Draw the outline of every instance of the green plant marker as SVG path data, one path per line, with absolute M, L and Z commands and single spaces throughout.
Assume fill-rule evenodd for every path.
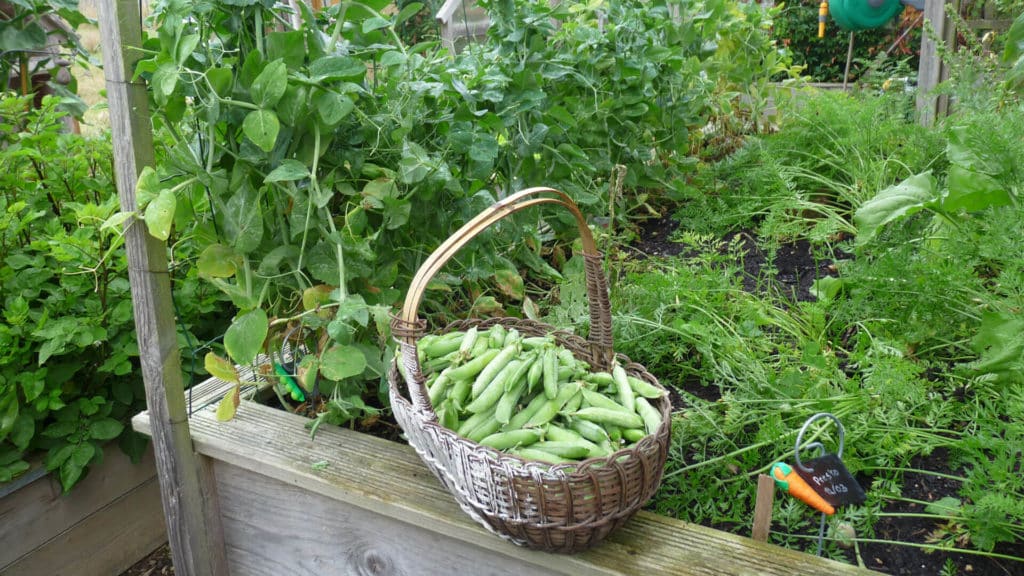
M 305 402 L 306 399 L 305 394 L 292 375 L 279 363 L 273 363 L 274 370 L 282 384 L 288 392 L 291 398 L 298 402 Z

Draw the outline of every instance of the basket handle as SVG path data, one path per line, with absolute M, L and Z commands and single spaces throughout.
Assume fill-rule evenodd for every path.
M 541 204 L 555 204 L 567 208 L 575 219 L 582 243 L 591 325 L 588 339 L 590 343 L 591 353 L 590 363 L 600 369 L 609 369 L 614 355 L 612 341 L 611 320 L 607 284 L 601 268 L 602 256 L 596 247 L 595 241 L 583 215 L 569 196 L 562 192 L 549 187 L 534 187 L 517 192 L 487 208 L 464 225 L 441 244 L 421 265 L 411 283 L 400 314 L 392 319 L 392 331 L 399 343 L 401 359 L 409 379 L 409 392 L 414 408 L 436 417 L 428 400 L 415 343 L 426 332 L 426 322 L 418 317 L 418 309 L 428 283 L 447 261 L 471 240 L 492 224 L 518 211 Z

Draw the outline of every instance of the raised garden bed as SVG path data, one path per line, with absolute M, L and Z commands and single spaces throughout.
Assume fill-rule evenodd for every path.
M 216 402 L 234 385 L 213 378 L 193 390 L 190 430 L 195 451 L 211 460 L 229 567 L 235 574 L 413 574 L 442 573 L 531 575 L 536 574 L 708 574 L 712 573 L 801 574 L 864 574 L 862 569 L 642 511 L 599 547 L 572 557 L 532 551 L 509 544 L 482 529 L 462 512 L 409 446 L 350 430 L 325 426 L 311 440 L 303 417 L 250 401 L 244 401 L 233 421 L 220 423 L 215 417 Z M 143 412 L 133 419 L 134 428 L 148 435 L 152 431 L 149 413 Z
M 167 539 L 152 449 L 147 450 L 140 464 L 132 464 L 126 455 L 114 446 L 105 453 L 104 462 L 92 468 L 87 476 L 68 495 L 62 495 L 60 483 L 40 465 L 34 467 L 19 479 L 0 489 L 0 574 L 103 576 L 119 573 L 156 548 Z

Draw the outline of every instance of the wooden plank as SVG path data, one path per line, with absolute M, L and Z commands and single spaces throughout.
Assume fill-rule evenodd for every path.
M 767 542 L 770 529 L 773 506 L 775 483 L 772 477 L 764 474 L 759 474 L 758 477 L 752 533 L 752 538 L 756 541 L 763 542 Z
M 311 440 L 302 417 L 250 402 L 242 402 L 234 421 L 217 422 L 214 404 L 193 415 L 191 427 L 196 450 L 215 459 L 218 476 L 222 462 L 308 492 L 400 522 L 389 526 L 422 527 L 447 540 L 445 546 L 458 544 L 479 548 L 481 560 L 497 555 L 506 563 L 517 563 L 517 569 L 546 570 L 548 574 L 644 575 L 743 573 L 770 575 L 870 574 L 861 569 L 668 518 L 642 513 L 595 549 L 572 557 L 540 553 L 511 545 L 483 529 L 462 512 L 449 493 L 445 491 L 409 446 L 335 427 L 322 427 Z M 295 538 L 303 538 L 316 521 L 288 523 L 278 511 L 279 520 L 271 528 Z M 225 505 L 225 522 L 239 522 L 236 501 Z M 149 431 L 148 414 L 142 413 L 133 420 L 137 430 Z M 234 498 L 233 491 L 218 480 L 218 490 L 222 499 Z M 241 551 L 236 532 L 231 537 Z M 425 566 L 417 573 L 430 573 Z M 248 504 L 255 507 L 255 497 Z
M 119 498 L 0 571 L 6 575 L 87 576 L 107 576 L 120 573 L 163 543 L 166 535 L 161 510 L 159 485 L 155 476 Z M 4 539 L 5 546 L 11 540 Z
M 105 450 L 103 464 L 92 468 L 86 477 L 78 483 L 70 494 L 63 496 L 59 482 L 53 475 L 47 475 L 0 500 L 0 542 L 4 543 L 0 550 L 0 570 L 13 563 L 129 492 L 156 477 L 152 450 L 147 450 L 141 462 L 136 465 L 115 445 L 108 445 Z M 157 517 L 157 522 L 162 528 L 163 520 Z M 125 519 L 135 515 L 130 510 Z
M 936 38 L 941 39 L 948 49 L 955 49 L 955 27 L 950 21 L 945 12 L 947 4 L 958 6 L 958 0 L 926 0 L 924 14 L 926 31 L 929 25 L 934 31 L 934 36 L 927 32 L 922 35 L 921 51 L 918 78 L 917 110 L 920 124 L 930 126 L 939 118 L 949 114 L 949 95 L 933 95 L 934 88 L 949 78 L 949 68 L 938 55 Z
M 517 562 L 503 562 L 488 550 L 486 559 L 481 557 L 481 549 L 467 543 L 451 540 L 432 530 L 415 526 L 219 461 L 215 467 L 231 573 L 255 576 L 347 576 L 353 574 L 373 574 L 379 576 L 411 575 L 431 573 L 430 566 L 444 567 L 444 573 L 483 576 L 541 576 L 549 573 L 537 567 L 525 567 Z
M 191 448 L 166 256 L 166 244 L 148 234 L 144 225 L 128 223 L 125 238 L 133 305 L 147 404 L 153 418 L 153 440 L 171 551 L 178 576 L 215 576 L 226 573 L 218 511 L 210 509 L 204 499 L 203 474 Z M 122 211 L 136 212 L 135 184 L 140 171 L 155 161 L 145 85 L 132 81 L 136 62 L 143 56 L 139 0 L 101 0 L 99 14 L 108 101 L 111 124 L 116 182 Z

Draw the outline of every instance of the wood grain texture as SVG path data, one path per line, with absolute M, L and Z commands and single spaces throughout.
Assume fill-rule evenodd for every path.
M 752 538 L 757 541 L 762 542 L 766 542 L 770 531 L 771 518 L 773 506 L 775 483 L 771 476 L 759 473 L 758 478 L 754 515 L 752 529 Z
M 553 555 L 517 547 L 484 530 L 463 513 L 409 446 L 335 427 L 322 427 L 314 440 L 305 428 L 307 420 L 289 413 L 250 402 L 243 402 L 234 421 L 216 422 L 214 404 L 193 414 L 191 427 L 196 450 L 214 459 L 232 569 L 251 562 L 234 558 L 254 546 L 271 546 L 263 532 L 276 533 L 275 543 L 289 538 L 301 541 L 272 552 L 260 549 L 265 561 L 278 565 L 289 560 L 310 567 L 318 564 L 299 558 L 334 538 L 336 548 L 345 536 L 333 530 L 327 535 L 316 532 L 320 519 L 306 520 L 315 508 L 339 506 L 351 520 L 388 530 L 359 545 L 386 552 L 396 570 L 405 566 L 383 539 L 435 543 L 430 545 L 458 549 L 469 559 L 469 549 L 477 549 L 481 569 L 507 566 L 527 574 L 536 569 L 548 574 L 627 575 L 747 574 L 770 575 L 870 574 L 871 572 L 738 536 L 643 512 L 595 549 L 573 556 Z M 260 489 L 267 492 L 246 501 L 245 493 L 253 479 L 240 486 L 231 485 L 239 471 L 276 480 Z M 415 574 L 479 573 L 447 571 L 447 565 L 421 564 Z M 138 431 L 149 432 L 149 416 L 143 412 L 132 421 Z M 242 544 L 247 537 L 260 544 Z M 383 560 L 368 565 L 384 567 Z M 277 498 L 273 504 L 260 501 Z
M 85 518 L 0 570 L 0 574 L 7 576 L 31 575 L 62 576 L 107 576 L 120 573 L 161 545 L 167 539 L 162 515 L 159 484 L 154 476 Z M 13 540 L 6 538 L 2 540 L 6 545 Z
M 179 576 L 214 576 L 226 573 L 218 513 L 206 506 L 204 495 L 210 491 L 201 487 L 203 476 L 190 443 L 166 256 L 166 244 L 149 235 L 145 226 L 136 221 L 128 224 L 125 240 L 134 313 L 147 403 L 154 424 L 152 434 L 172 557 Z M 138 0 L 102 0 L 99 4 L 99 18 L 114 155 L 115 179 L 123 211 L 137 211 L 135 192 L 137 178 L 143 167 L 152 165 L 154 160 L 150 120 L 145 85 L 132 81 L 136 63 L 142 56 L 141 18 Z
M 932 94 L 938 84 L 948 79 L 950 70 L 937 53 L 937 44 L 934 38 L 942 39 L 948 47 L 955 47 L 955 28 L 945 13 L 946 5 L 959 6 L 959 0 L 926 0 L 924 12 L 925 26 L 934 29 L 934 36 L 928 33 L 922 35 L 921 52 L 918 77 L 917 107 L 919 122 L 926 127 L 935 123 L 936 119 L 947 115 L 949 110 L 949 96 Z
M 0 500 L 0 562 L 0 571 L 24 556 L 29 555 L 52 539 L 65 532 L 139 486 L 156 478 L 155 468 L 152 450 L 148 450 L 139 464 L 132 464 L 129 458 L 114 445 L 108 445 L 104 452 L 104 463 L 90 469 L 88 475 L 79 482 L 70 494 L 63 496 L 59 482 L 53 475 L 46 475 L 10 494 Z M 150 519 L 163 532 L 163 517 L 159 513 Z M 126 511 L 125 520 L 135 522 L 136 511 Z M 154 494 L 159 505 L 159 496 Z

